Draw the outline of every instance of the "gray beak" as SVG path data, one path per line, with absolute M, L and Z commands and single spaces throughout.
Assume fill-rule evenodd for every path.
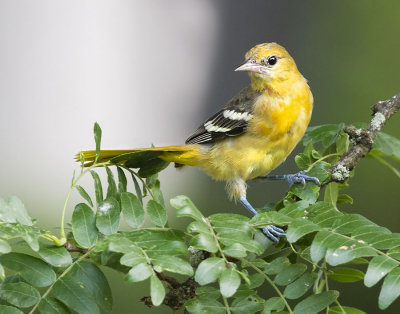
M 260 73 L 264 73 L 264 70 L 262 65 L 256 63 L 250 62 L 252 61 L 247 61 L 247 62 L 235 69 L 235 71 L 243 71 Z

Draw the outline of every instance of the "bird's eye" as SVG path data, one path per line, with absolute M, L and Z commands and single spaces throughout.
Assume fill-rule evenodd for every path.
M 267 61 L 269 65 L 275 65 L 277 62 L 277 58 L 276 56 L 272 56 L 268 58 L 268 61 Z

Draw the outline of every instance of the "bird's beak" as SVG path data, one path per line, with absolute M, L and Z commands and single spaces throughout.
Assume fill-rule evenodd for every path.
M 249 60 L 250 61 L 248 61 L 242 65 L 235 69 L 235 71 L 245 71 L 250 72 L 263 73 L 263 66 L 259 64 L 255 63 L 254 63 Z

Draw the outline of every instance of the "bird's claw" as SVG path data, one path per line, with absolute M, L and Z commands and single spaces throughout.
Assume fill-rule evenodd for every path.
M 273 225 L 269 225 L 267 226 L 262 228 L 263 233 L 271 240 L 276 243 L 278 242 L 278 237 L 285 237 L 286 235 L 283 229 Z
M 296 183 L 301 183 L 305 188 L 306 182 L 307 181 L 311 181 L 315 183 L 316 185 L 320 186 L 321 184 L 318 178 L 316 177 L 307 176 L 306 173 L 307 173 L 306 169 L 295 174 L 286 175 L 288 176 L 286 178 L 289 184 L 289 187 Z

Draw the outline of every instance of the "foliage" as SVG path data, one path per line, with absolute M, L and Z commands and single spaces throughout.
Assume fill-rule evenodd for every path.
M 186 310 L 192 313 L 314 313 L 322 312 L 358 314 L 364 311 L 340 304 L 340 292 L 330 289 L 329 283 L 333 280 L 344 284 L 362 280 L 367 288 L 382 282 L 378 301 L 380 309 L 387 309 L 400 295 L 400 236 L 358 214 L 344 212 L 339 209 L 341 204 L 354 202 L 350 196 L 341 191 L 348 186 L 330 181 L 329 167 L 346 152 L 351 144 L 341 125 L 325 125 L 310 128 L 303 140 L 305 151 L 295 157 L 296 166 L 321 180 L 324 190 L 310 181 L 305 186 L 293 185 L 281 201 L 260 210 L 260 214 L 250 219 L 244 215 L 216 213 L 206 218 L 187 196 L 177 196 L 169 202 L 179 216 L 190 220 L 186 230 L 178 230 L 168 226 L 168 217 L 157 174 L 167 165 L 158 161 L 157 155 L 150 156 L 151 166 L 143 162 L 144 154 L 132 154 L 112 161 L 96 162 L 86 168 L 82 155 L 80 174 L 72 180 L 69 196 L 74 189 L 82 196 L 83 202 L 76 205 L 73 211 L 70 232 L 65 232 L 64 221 L 69 195 L 63 207 L 60 238 L 37 227 L 20 200 L 13 196 L 7 202 L 0 198 L 0 296 L 2 313 L 71 313 L 98 313 L 112 311 L 112 292 L 102 269 L 108 267 L 123 273 L 126 281 L 132 283 L 149 280 L 151 305 L 161 305 L 170 291 L 183 284 L 184 280 L 193 277 L 197 288 L 193 296 L 184 298 Z M 399 171 L 387 159 L 395 163 L 400 162 L 400 140 L 381 132 L 369 156 L 382 162 L 399 175 Z M 275 246 L 261 233 L 260 228 L 269 224 L 287 227 L 287 235 Z M 94 183 L 94 198 L 78 183 L 82 176 L 90 173 Z M 94 124 L 97 158 L 100 150 L 101 128 Z M 100 178 L 94 167 L 104 167 L 107 177 L 107 185 Z M 135 194 L 127 189 L 127 173 L 134 186 Z M 128 231 L 120 231 L 121 219 L 130 227 Z M 118 165 L 114 174 L 109 165 Z M 264 290 L 275 296 L 266 298 Z M 137 167 L 139 172 L 130 168 Z

